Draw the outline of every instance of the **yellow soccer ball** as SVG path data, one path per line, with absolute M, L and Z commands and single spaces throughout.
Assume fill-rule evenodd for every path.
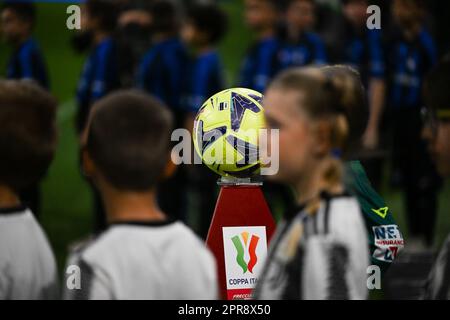
M 227 177 L 247 178 L 258 174 L 260 170 L 259 143 L 259 131 L 265 126 L 263 109 L 261 105 L 263 95 L 255 90 L 241 88 L 232 88 L 217 93 L 204 102 L 195 118 L 193 133 L 193 140 L 195 149 L 205 165 L 218 174 Z

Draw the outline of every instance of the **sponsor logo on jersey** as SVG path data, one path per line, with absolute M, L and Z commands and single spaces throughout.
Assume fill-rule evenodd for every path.
M 372 209 L 374 208 L 370 209 L 376 214 L 382 218 L 384 219 L 386 217 L 389 210 L 389 208 L 387 207 L 383 207 L 378 209 Z
M 382 225 L 373 227 L 374 241 L 376 248 L 374 252 L 373 257 L 377 259 L 382 261 L 391 262 L 395 259 L 399 252 L 404 246 L 404 240 L 402 235 L 397 225 L 391 224 L 393 225 Z

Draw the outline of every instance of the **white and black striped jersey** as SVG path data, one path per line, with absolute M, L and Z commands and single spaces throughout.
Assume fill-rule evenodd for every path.
M 68 266 L 78 266 L 80 270 L 81 282 L 81 288 L 76 288 L 65 286 L 63 294 L 63 299 L 122 300 L 135 299 L 139 300 L 172 299 L 178 300 L 193 299 L 216 299 L 218 295 L 217 278 L 215 261 L 212 255 L 201 240 L 189 229 L 182 222 L 169 221 L 143 223 L 139 222 L 124 222 L 111 225 L 105 232 L 89 243 L 74 249 L 68 261 Z
M 26 300 L 59 299 L 59 292 L 57 270 L 55 259 L 48 241 L 43 231 L 30 210 L 25 207 L 15 207 L 17 208 L 0 209 L 0 300 Z
M 424 293 L 423 298 L 429 300 L 450 300 L 450 236 L 448 236 L 438 255 L 436 260 L 431 271 L 426 284 Z
M 366 281 L 369 262 L 369 255 L 366 230 L 357 200 L 349 195 L 332 196 L 322 193 L 320 207 L 314 214 L 307 213 L 304 206 L 299 207 L 291 214 L 287 214 L 284 221 L 278 226 L 277 231 L 271 243 L 266 264 L 254 292 L 254 298 L 259 299 L 305 299 L 309 300 L 336 299 L 366 299 L 368 292 Z

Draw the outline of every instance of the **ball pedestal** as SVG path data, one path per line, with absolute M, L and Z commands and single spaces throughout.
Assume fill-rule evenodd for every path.
M 247 179 L 221 178 L 218 182 L 221 188 L 206 242 L 216 258 L 220 293 L 221 299 L 249 299 L 258 277 L 262 269 L 267 250 L 268 244 L 275 230 L 275 223 L 261 189 L 262 182 Z

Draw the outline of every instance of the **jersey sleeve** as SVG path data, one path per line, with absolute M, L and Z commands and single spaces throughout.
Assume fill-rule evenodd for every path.
M 194 79 L 192 79 L 193 83 L 191 92 L 189 94 L 189 101 L 187 107 L 189 112 L 196 113 L 205 100 L 210 96 L 218 92 L 223 89 L 224 85 L 224 81 L 223 77 L 221 64 L 219 59 L 210 59 L 201 61 L 197 66 Z
M 275 73 L 273 60 L 276 53 L 276 46 L 265 46 L 258 55 L 255 73 L 254 78 L 255 83 L 253 89 L 259 92 L 264 92 L 268 85 L 271 79 Z
M 94 79 L 92 85 L 92 103 L 103 97 L 111 90 L 116 86 L 117 76 L 115 67 L 116 63 L 115 55 L 115 51 L 112 44 L 102 46 L 99 50 L 96 62 L 97 64 L 95 68 Z
M 353 161 L 346 164 L 346 186 L 348 190 L 356 196 L 360 205 L 367 231 L 371 258 L 371 263 L 380 267 L 383 275 L 385 273 L 404 246 L 404 242 L 402 234 L 396 222 L 390 209 L 386 204 L 381 196 L 374 190 L 369 181 L 363 167 L 359 161 Z
M 424 30 L 419 34 L 420 41 L 425 51 L 426 57 L 428 64 L 426 67 L 428 69 L 432 67 L 437 63 L 438 59 L 438 55 L 436 45 L 433 38 L 429 33 Z
M 33 54 L 31 49 L 27 46 L 20 53 L 19 57 L 19 61 L 22 72 L 22 78 L 25 79 L 34 79 L 33 64 Z

